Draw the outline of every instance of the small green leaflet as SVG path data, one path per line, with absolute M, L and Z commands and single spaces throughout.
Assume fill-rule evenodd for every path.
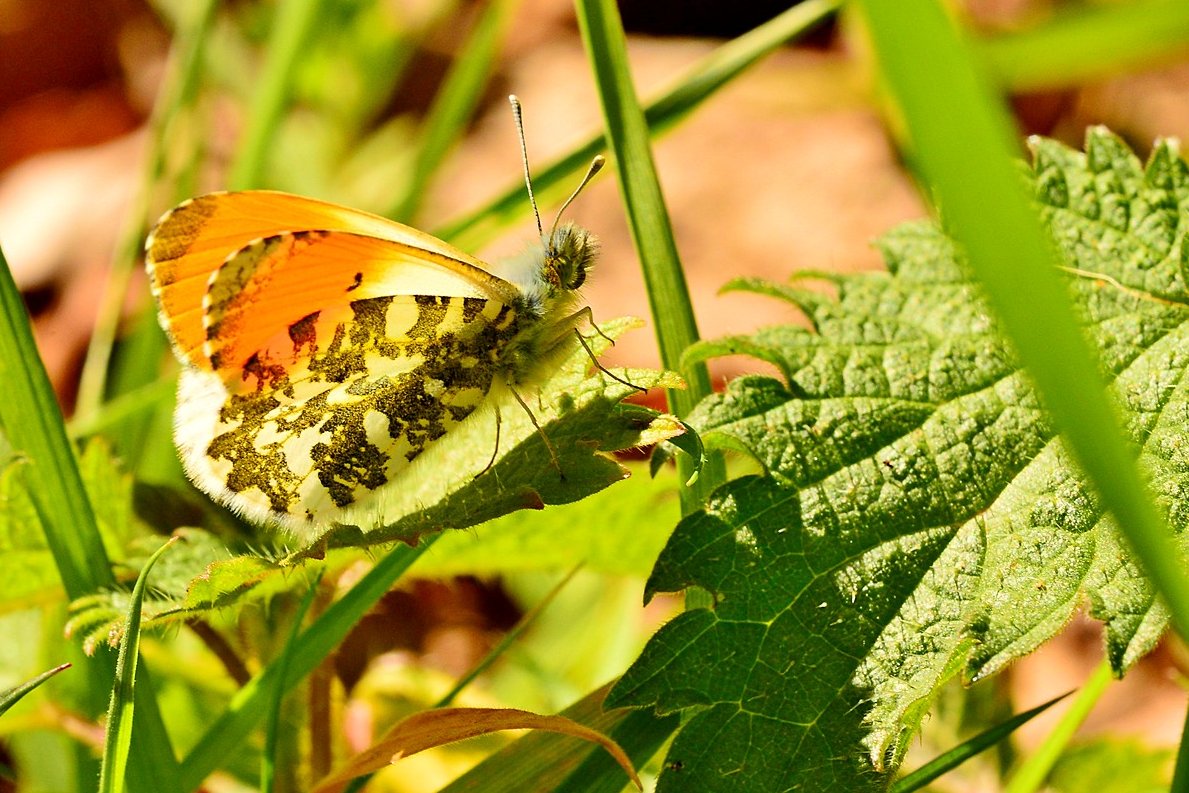
M 791 285 L 739 280 L 728 286 L 785 299 L 808 315 L 815 331 L 789 326 L 697 345 L 690 359 L 745 353 L 774 364 L 784 378 L 745 376 L 702 404 L 690 421 L 709 447 L 739 450 L 757 459 L 766 473 L 729 482 L 678 526 L 649 580 L 649 593 L 700 586 L 714 595 L 714 609 L 688 611 L 662 629 L 608 697 L 608 706 L 654 706 L 660 713 L 698 707 L 673 743 L 657 790 L 883 790 L 939 686 L 959 671 L 969 681 L 995 673 L 1056 634 L 1082 603 L 1106 626 L 1108 655 L 1119 674 L 1152 648 L 1165 629 L 1166 614 L 1064 449 L 953 244 L 931 223 L 902 226 L 879 241 L 890 271 L 832 277 L 836 298 Z M 1034 181 L 1039 208 L 1070 265 L 1069 286 L 1161 505 L 1178 534 L 1189 520 L 1189 403 L 1182 380 L 1189 357 L 1189 242 L 1189 170 L 1171 143 L 1158 143 L 1146 167 L 1113 134 L 1097 128 L 1088 135 L 1085 155 L 1046 139 L 1034 141 Z

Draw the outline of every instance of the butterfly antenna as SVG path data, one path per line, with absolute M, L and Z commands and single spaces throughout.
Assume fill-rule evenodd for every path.
M 548 238 L 551 244 L 559 223 L 561 218 L 565 211 L 590 181 L 602 168 L 606 162 L 604 155 L 596 155 L 592 161 L 585 175 L 579 184 L 566 200 L 558 211 L 551 228 L 550 234 Z
M 533 192 L 522 117 L 522 110 L 520 102 L 515 94 L 509 96 L 509 101 L 512 107 L 516 127 L 521 149 L 523 168 L 528 195 L 535 217 L 539 235 L 543 237 L 543 227 L 537 204 Z

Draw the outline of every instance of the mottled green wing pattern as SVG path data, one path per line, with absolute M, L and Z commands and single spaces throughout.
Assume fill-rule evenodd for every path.
M 484 400 L 498 377 L 501 352 L 519 331 L 518 315 L 512 307 L 484 298 L 400 295 L 350 302 L 350 316 L 320 317 L 316 311 L 290 326 L 291 353 L 283 356 L 275 344 L 251 357 L 244 369 L 243 381 L 228 388 L 216 374 L 188 367 L 180 381 L 176 436 L 189 474 L 225 502 L 242 508 L 248 517 L 274 521 L 296 529 L 335 518 L 363 496 L 388 484 L 412 463 L 424 449 L 473 412 Z

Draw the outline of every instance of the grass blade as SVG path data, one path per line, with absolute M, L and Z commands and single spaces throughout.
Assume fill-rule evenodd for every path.
M 279 729 L 282 706 L 287 687 L 283 684 L 288 676 L 288 669 L 297 644 L 301 627 L 318 591 L 324 570 L 319 570 L 302 600 L 294 617 L 289 636 L 283 651 L 277 660 L 278 671 L 273 685 L 272 700 L 269 707 L 265 728 L 265 741 L 261 765 L 261 793 L 272 793 L 274 785 L 276 757 L 279 743 Z
M 936 0 L 861 0 L 884 79 L 901 112 L 912 143 L 913 155 L 941 211 L 946 228 L 963 246 L 973 268 L 1063 437 L 1133 548 L 1141 564 L 1169 609 L 1173 624 L 1182 637 L 1189 636 L 1189 583 L 1184 574 L 1185 564 L 1141 479 L 1133 452 L 1119 430 L 1120 425 L 1074 315 L 1050 241 L 1024 192 L 1013 157 L 1012 125 L 1002 105 L 984 84 L 954 27 Z
M 467 42 L 459 48 L 459 55 L 448 72 L 441 88 L 436 94 L 420 131 L 417 152 L 411 175 L 402 194 L 394 203 L 387 216 L 408 223 L 415 216 L 431 178 L 446 155 L 465 130 L 465 126 L 472 116 L 488 80 L 496 54 L 509 20 L 519 0 L 490 0 L 475 25 Z
M 2 252 L 0 252 L 0 378 L 6 385 L 6 395 L 0 402 L 0 421 L 12 445 L 27 461 L 25 477 L 31 496 L 44 520 L 46 538 L 68 596 L 75 599 L 114 582 L 90 502 L 84 488 L 56 399 L 31 334 L 24 305 Z
M 1078 693 L 1071 706 L 1037 751 L 1022 762 L 1004 788 L 1004 793 L 1029 793 L 1040 789 L 1053 766 L 1077 729 L 1084 721 L 1111 681 L 1112 675 L 1109 662 L 1103 661 L 1093 673 Z
M 609 144 L 617 166 L 616 170 L 631 233 L 643 270 L 663 366 L 682 373 L 688 389 L 667 391 L 670 410 L 685 417 L 700 400 L 712 392 L 708 371 L 702 362 L 682 367 L 682 353 L 699 337 L 685 278 L 652 156 L 648 125 L 637 99 L 631 77 L 622 25 L 616 5 L 608 0 L 576 0 L 577 16 L 603 108 Z M 682 489 L 683 512 L 691 512 L 726 476 L 721 460 L 711 459 L 691 487 Z M 693 476 L 696 461 L 679 456 L 678 467 L 683 483 Z
M 967 760 L 1000 742 L 1017 729 L 1058 702 L 1067 697 L 1072 692 L 1067 692 L 1027 711 L 1015 715 L 1001 723 L 975 736 L 956 747 L 935 758 L 916 770 L 895 781 L 889 789 L 891 793 L 910 793 L 923 788 L 944 774 L 960 765 Z
M 1181 0 L 1140 0 L 1135 2 L 1079 7 L 1058 14 L 1048 23 L 1016 33 L 1003 34 L 980 42 L 978 51 L 998 80 L 1016 90 L 1032 90 L 1070 85 L 1116 75 L 1122 71 L 1157 62 L 1183 52 L 1189 44 L 1189 5 Z
M 70 667 L 71 663 L 65 663 L 44 672 L 25 682 L 0 693 L 0 715 L 2 715 L 23 697 L 60 672 Z
M 115 675 L 116 679 L 109 706 L 99 789 L 100 793 L 122 793 L 124 789 L 134 718 L 136 672 L 138 667 L 141 609 L 149 573 L 160 557 L 178 538 L 171 538 L 152 554 L 140 572 L 131 595 L 127 625 L 120 643 Z
M 249 105 L 250 111 L 242 141 L 228 178 L 228 189 L 239 190 L 259 187 L 265 172 L 267 154 L 289 98 L 293 78 L 297 71 L 297 66 L 322 7 L 322 0 L 282 0 L 276 7 L 265 63 L 259 78 L 258 87 Z
M 1175 762 L 1172 783 L 1170 789 L 1173 793 L 1186 793 L 1189 789 L 1189 709 L 1187 709 L 1185 722 L 1183 728 Z
M 830 15 L 841 5 L 841 0 L 806 0 L 751 31 L 726 43 L 698 62 L 672 86 L 645 107 L 645 116 L 652 135 L 658 135 L 671 128 L 719 90 L 781 45 L 811 29 Z M 499 231 L 528 213 L 529 207 L 525 199 L 523 180 L 517 179 L 495 198 L 482 207 L 438 229 L 435 234 L 467 250 L 477 250 L 492 239 Z M 566 155 L 542 167 L 534 167 L 533 184 L 538 198 L 559 185 L 570 184 L 595 156 L 605 149 L 603 134 L 596 134 L 579 144 Z

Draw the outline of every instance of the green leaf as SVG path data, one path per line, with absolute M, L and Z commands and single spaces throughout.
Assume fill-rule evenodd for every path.
M 20 458 L 6 460 L 0 471 L 0 552 L 5 560 L 5 575 L 0 578 L 0 614 L 27 609 L 39 604 L 57 601 L 62 598 L 61 581 L 52 555 L 48 548 L 21 469 L 26 463 Z
M 144 624 L 155 627 L 211 616 L 211 612 L 230 606 L 265 602 L 279 593 L 300 589 L 305 585 L 303 577 L 293 575 L 295 568 L 281 563 L 278 556 L 270 557 L 252 554 L 233 555 L 220 538 L 202 531 L 182 529 L 176 533 L 189 541 L 178 547 L 157 566 L 152 594 L 146 596 L 141 610 Z M 114 644 L 123 636 L 128 608 L 128 594 L 116 590 L 78 599 L 71 603 L 71 616 L 65 628 L 69 634 L 83 636 L 85 647 L 92 648 L 104 642 Z M 330 561 L 336 569 L 359 557 L 358 553 L 339 552 Z M 307 565 L 320 570 L 322 562 L 308 561 Z
M 1182 636 L 1189 636 L 1189 578 L 1184 575 L 1186 560 L 1176 549 L 1124 436 L 1123 420 L 1106 395 L 1099 364 L 1078 327 L 1076 312 L 1055 265 L 1066 264 L 1031 210 L 1011 158 L 1015 152 L 1014 128 L 1004 105 L 993 95 L 938 0 L 902 0 L 895 4 L 858 0 L 857 6 L 864 11 L 884 79 L 902 115 L 916 161 L 948 229 L 962 245 L 992 307 L 1063 435 L 1067 448 L 1093 482 L 1106 510 L 1111 511 Z M 931 53 L 926 62 L 920 52 Z
M 171 538 L 150 557 L 140 572 L 131 595 L 127 616 L 127 628 L 120 643 L 116 669 L 116 679 L 109 705 L 99 788 L 100 793 L 120 793 L 124 790 L 134 721 L 136 676 L 139 656 L 141 609 L 149 573 L 162 554 L 178 540 Z
M 0 464 L 0 553 L 4 553 L 6 573 L 0 581 L 0 613 L 26 609 L 32 605 L 59 601 L 62 596 L 60 579 L 54 565 L 54 560 L 40 526 L 25 468 L 28 462 L 20 456 Z M 112 556 L 119 556 L 131 535 L 130 482 L 105 442 L 97 438 L 91 440 L 76 461 L 84 489 L 94 508 L 99 534 Z
M 23 697 L 57 674 L 70 667 L 68 662 L 48 670 L 21 684 L 0 692 L 0 716 L 6 712 Z
M 930 761 L 915 771 L 897 780 L 890 788 L 890 793 L 909 793 L 924 788 L 933 781 L 964 762 L 998 743 L 1011 735 L 1014 731 L 1068 696 L 1070 691 L 1026 711 L 1018 714 L 982 732 Z
M 876 774 L 894 768 L 935 691 L 959 667 L 969 681 L 994 673 L 1054 635 L 1085 600 L 1104 623 L 1110 663 L 1119 674 L 1152 648 L 1167 626 L 1167 613 L 1053 428 L 955 245 L 931 224 L 900 227 L 880 241 L 890 272 L 835 277 L 836 299 L 792 285 L 735 282 L 734 286 L 787 299 L 807 314 L 816 332 L 790 326 L 696 346 L 692 359 L 743 351 L 773 363 L 785 378 L 741 377 L 689 418 L 709 447 L 743 450 L 762 464 L 766 475 L 735 480 L 677 527 L 648 584 L 649 593 L 699 586 L 713 594 L 714 608 L 686 613 L 663 628 L 609 696 L 610 705 L 653 705 L 660 713 L 697 706 L 668 755 L 682 763 L 681 782 L 666 771 L 658 791 L 730 778 L 715 790 L 868 789 L 885 784 Z M 1153 486 L 1174 529 L 1185 528 L 1189 469 L 1183 442 L 1189 394 L 1181 383 L 1189 357 L 1184 266 L 1189 170 L 1167 143 L 1159 144 L 1146 169 L 1109 132 L 1093 130 L 1084 155 L 1048 141 L 1037 141 L 1034 181 L 1041 213 L 1074 268 L 1067 282 Z

